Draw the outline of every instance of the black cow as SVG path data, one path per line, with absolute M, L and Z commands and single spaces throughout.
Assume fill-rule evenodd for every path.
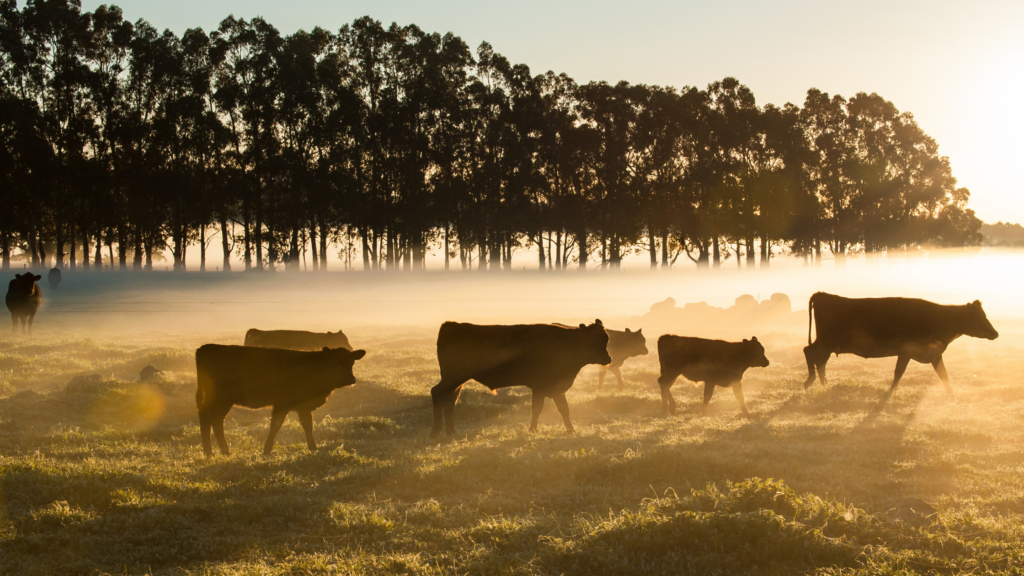
M 552 324 L 484 326 L 464 323 L 445 322 L 439 330 L 437 349 L 441 380 L 431 391 L 434 411 L 434 424 L 431 436 L 436 438 L 445 422 L 447 435 L 454 435 L 454 407 L 465 382 L 473 379 L 493 390 L 521 384 L 533 390 L 531 431 L 535 431 L 546 398 L 553 399 L 568 432 L 573 433 L 565 393 L 572 385 L 579 371 L 587 364 L 608 364 L 611 360 L 607 352 L 608 336 L 600 320 L 596 321 L 588 326 L 581 324 L 576 328 Z
M 343 348 L 351 351 L 352 347 L 344 333 L 340 330 L 334 333 L 321 333 L 291 330 L 274 330 L 266 331 L 255 329 L 249 329 L 246 334 L 244 345 L 250 347 L 275 348 L 312 351 L 319 350 L 324 347 L 335 348 Z
M 37 283 L 42 277 L 28 272 L 24 274 L 16 274 L 16 278 L 10 281 L 8 291 L 5 298 L 6 305 L 11 314 L 12 322 L 12 332 L 16 332 L 20 318 L 23 333 L 25 333 L 27 323 L 27 332 L 31 334 L 34 317 L 41 303 L 41 291 Z
M 48 276 L 48 282 L 51 288 L 55 291 L 57 291 L 62 280 L 62 274 L 59 268 L 55 267 L 49 271 Z
M 309 449 L 315 451 L 316 446 L 312 433 L 312 410 L 322 406 L 333 390 L 356 383 L 352 369 L 355 361 L 365 357 L 365 350 L 350 351 L 340 348 L 312 352 L 206 344 L 195 351 L 198 383 L 196 395 L 204 451 L 207 456 L 213 455 L 210 431 L 212 426 L 222 453 L 226 455 L 230 453 L 224 434 L 223 426 L 225 417 L 234 404 L 252 409 L 273 406 L 270 429 L 263 454 L 270 455 L 275 438 L 289 411 L 296 411 L 305 433 Z
M 754 367 L 767 367 L 769 362 L 764 353 L 764 348 L 755 337 L 737 343 L 691 337 L 664 335 L 658 339 L 658 347 L 661 372 L 658 382 L 661 388 L 663 409 L 669 414 L 675 414 L 676 403 L 671 393 L 671 387 L 680 374 L 691 381 L 705 383 L 702 409 L 700 415 L 705 416 L 716 386 L 731 387 L 745 417 L 749 415 L 743 397 L 741 380 L 746 369 Z
M 920 299 L 904 298 L 867 298 L 855 299 L 819 292 L 812 295 L 809 301 L 809 319 L 808 346 L 804 348 L 809 374 L 804 384 L 805 390 L 814 382 L 817 374 L 826 386 L 826 364 L 831 354 L 851 353 L 866 358 L 897 357 L 894 379 L 888 393 L 894 392 L 911 359 L 932 365 L 951 397 L 954 393 L 949 383 L 942 356 L 950 342 L 963 335 L 993 340 L 999 335 L 988 320 L 979 300 L 965 305 L 941 305 Z M 817 322 L 817 338 L 811 343 L 812 322 Z
M 624 387 L 620 369 L 627 358 L 648 354 L 645 338 L 642 334 L 642 328 L 633 333 L 627 328 L 623 331 L 606 329 L 609 338 L 608 347 L 608 352 L 611 358 L 611 363 L 607 366 L 602 365 L 599 369 L 599 389 L 603 388 L 606 371 L 610 371 L 617 377 L 618 387 L 621 391 Z

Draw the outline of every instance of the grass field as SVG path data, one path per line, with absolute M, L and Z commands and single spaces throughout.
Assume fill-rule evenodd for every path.
M 140 333 L 116 337 L 69 331 L 25 337 L 0 336 L 0 573 L 5 574 L 789 574 L 1023 573 L 1024 565 L 1024 336 L 994 322 L 1004 335 L 994 342 L 963 339 L 954 343 L 945 359 L 959 400 L 951 404 L 930 367 L 912 364 L 896 396 L 879 411 L 876 402 L 890 381 L 894 360 L 870 361 L 845 356 L 829 363 L 831 385 L 802 392 L 804 338 L 795 334 L 760 334 L 772 366 L 748 371 L 744 387 L 753 418 L 743 419 L 729 390 L 717 391 L 709 418 L 698 418 L 700 391 L 681 379 L 674 388 L 680 412 L 671 418 L 660 414 L 656 354 L 632 360 L 623 369 L 628 388 L 597 390 L 596 367 L 585 368 L 568 397 L 577 434 L 567 436 L 550 401 L 537 434 L 528 433 L 529 395 L 524 387 L 498 397 L 471 383 L 456 408 L 457 440 L 430 441 L 430 388 L 438 379 L 434 343 L 436 329 L 345 329 L 367 356 L 354 367 L 359 384 L 336 392 L 314 416 L 319 453 L 308 453 L 298 421 L 290 414 L 271 459 L 261 458 L 270 412 L 233 409 L 226 424 L 232 457 L 202 458 L 195 404 L 194 348 L 205 342 L 241 343 L 241 333 Z M 903 497 L 921 498 L 939 510 L 935 521 L 888 517 L 889 505 Z M 137 372 L 148 363 L 165 370 L 163 379 L 139 385 Z M 67 387 L 73 377 L 97 373 L 103 380 Z

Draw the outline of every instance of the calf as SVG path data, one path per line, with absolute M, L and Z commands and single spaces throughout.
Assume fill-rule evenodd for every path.
M 16 274 L 15 279 L 11 280 L 5 299 L 6 306 L 11 314 L 12 324 L 12 332 L 16 332 L 20 320 L 22 328 L 22 334 L 26 332 L 27 323 L 27 333 L 31 334 L 34 317 L 41 303 L 41 291 L 37 283 L 42 277 L 28 272 L 24 274 Z
M 700 415 L 705 416 L 716 386 L 731 387 L 745 417 L 749 415 L 744 402 L 741 380 L 746 369 L 753 367 L 767 367 L 769 362 L 764 353 L 764 349 L 756 337 L 736 343 L 699 338 L 664 335 L 658 339 L 658 347 L 661 372 L 658 382 L 661 388 L 663 409 L 669 414 L 674 414 L 676 405 L 670 389 L 679 375 L 695 382 L 705 382 L 703 403 Z
M 365 350 L 328 349 L 312 352 L 207 344 L 196 350 L 196 362 L 198 382 L 196 396 L 204 453 L 208 456 L 212 456 L 211 426 L 215 434 L 221 451 L 225 456 L 230 453 L 223 431 L 224 418 L 234 404 L 253 409 L 269 406 L 273 407 L 269 434 L 265 445 L 264 454 L 270 456 L 275 438 L 289 411 L 296 411 L 305 433 L 308 449 L 315 451 L 316 446 L 312 433 L 312 410 L 322 406 L 334 389 L 356 383 L 352 369 L 355 361 L 365 357 Z
M 816 372 L 826 386 L 826 364 L 831 354 L 851 353 L 866 358 L 897 357 L 894 379 L 888 393 L 894 392 L 911 359 L 921 363 L 931 364 L 952 398 L 953 394 L 944 365 L 942 355 L 952 341 L 963 335 L 993 340 L 999 335 L 989 321 L 979 300 L 963 305 L 941 305 L 920 299 L 904 298 L 867 298 L 855 299 L 819 292 L 812 295 L 809 301 L 809 321 L 808 344 L 804 351 L 809 374 L 804 383 L 805 390 L 816 380 Z M 815 320 L 817 324 L 817 339 L 811 343 L 811 330 Z
M 436 438 L 445 422 L 447 435 L 455 435 L 454 408 L 464 383 L 473 379 L 493 390 L 516 385 L 528 386 L 532 391 L 532 416 L 530 430 L 535 432 L 546 397 L 552 399 L 562 417 L 567 432 L 574 432 L 565 395 L 581 368 L 588 364 L 608 364 L 611 360 L 607 352 L 608 336 L 599 319 L 593 325 L 580 324 L 578 328 L 552 324 L 489 326 L 450 322 L 444 323 L 439 330 L 437 349 L 441 380 L 431 391 L 434 411 L 434 423 L 431 436 Z
M 619 390 L 623 389 L 624 385 L 621 374 L 620 368 L 628 358 L 648 354 L 645 338 L 642 334 L 642 328 L 633 333 L 628 327 L 623 331 L 606 329 L 609 338 L 608 347 L 608 352 L 612 362 L 607 366 L 602 365 L 599 369 L 599 389 L 603 388 L 606 371 L 610 371 L 616 376 Z
M 246 332 L 244 346 L 251 347 L 275 348 L 312 351 L 319 350 L 324 347 L 335 348 L 343 348 L 351 351 L 352 348 L 345 334 L 340 330 L 334 333 L 320 333 L 304 331 L 286 330 L 274 330 L 266 331 L 255 329 L 251 329 Z

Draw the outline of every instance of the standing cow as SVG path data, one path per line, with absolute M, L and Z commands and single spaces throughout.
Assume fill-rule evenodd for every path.
M 269 435 L 265 445 L 264 454 L 270 456 L 275 438 L 289 411 L 296 411 L 305 433 L 308 448 L 315 452 L 316 446 L 312 433 L 312 411 L 326 403 L 327 397 L 336 389 L 356 383 L 352 370 L 355 361 L 365 357 L 365 350 L 328 349 L 312 352 L 206 344 L 195 351 L 198 383 L 196 395 L 204 453 L 208 456 L 212 456 L 211 427 L 216 436 L 221 452 L 226 456 L 230 453 L 224 434 L 224 419 L 234 404 L 253 409 L 273 406 Z
M 607 364 L 612 361 L 607 352 L 608 336 L 600 320 L 588 326 L 581 323 L 578 328 L 552 324 L 483 326 L 465 323 L 445 322 L 439 330 L 437 349 L 441 380 L 431 391 L 434 411 L 434 423 L 431 437 L 436 437 L 445 423 L 447 435 L 454 435 L 454 407 L 465 382 L 473 379 L 493 390 L 522 384 L 532 390 L 532 416 L 530 430 L 535 432 L 546 397 L 552 399 L 562 417 L 567 432 L 574 432 L 565 393 L 572 385 L 579 371 L 587 364 Z
M 255 329 L 250 329 L 246 333 L 244 345 L 248 347 L 276 348 L 296 350 L 305 350 L 310 351 L 319 350 L 324 347 L 333 348 L 343 348 L 351 351 L 352 347 L 344 333 L 340 330 L 334 333 L 329 332 L 325 333 L 291 330 L 271 330 L 267 331 Z
M 808 345 L 804 351 L 809 374 L 804 384 L 806 390 L 815 380 L 817 374 L 826 386 L 826 364 L 831 354 L 851 353 L 866 358 L 897 357 L 894 379 L 888 394 L 894 392 L 911 359 L 921 363 L 931 363 L 949 394 L 954 395 L 944 365 L 942 356 L 950 342 L 963 335 L 993 340 L 999 335 L 989 321 L 979 300 L 963 305 L 941 305 L 920 299 L 902 298 L 867 298 L 855 299 L 819 292 L 812 295 L 809 301 L 809 320 Z M 812 322 L 817 323 L 817 339 L 811 343 Z
M 770 366 L 763 347 L 755 337 L 735 343 L 701 338 L 664 335 L 658 339 L 658 347 L 661 372 L 658 382 L 661 388 L 663 408 L 667 414 L 675 414 L 676 404 L 671 393 L 671 387 L 680 374 L 692 382 L 705 382 L 701 418 L 706 415 L 716 386 L 731 387 L 744 417 L 749 415 L 745 405 L 741 382 L 744 372 L 749 368 Z
M 608 366 L 601 365 L 599 369 L 599 389 L 603 388 L 603 384 L 607 370 L 611 371 L 617 379 L 618 389 L 623 390 L 624 384 L 620 369 L 624 362 L 629 358 L 648 354 L 645 338 L 642 334 L 642 329 L 632 332 L 627 328 L 623 331 L 606 329 L 609 338 L 608 345 L 608 352 L 612 362 Z
M 23 274 L 16 274 L 16 278 L 10 281 L 8 291 L 5 299 L 6 305 L 11 314 L 12 322 L 12 332 L 16 332 L 20 318 L 23 333 L 25 333 L 27 323 L 27 333 L 31 334 L 34 317 L 41 303 L 41 291 L 37 283 L 42 277 L 28 272 Z

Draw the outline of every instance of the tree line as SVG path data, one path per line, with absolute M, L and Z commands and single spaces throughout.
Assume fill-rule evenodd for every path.
M 361 18 L 333 32 L 320 28 L 283 35 L 266 20 L 228 17 L 215 30 L 159 31 L 143 19 L 130 23 L 114 5 L 83 13 L 78 0 L 31 0 L 19 11 L 15 0 L 0 0 L 0 239 L 4 269 L 16 258 L 48 266 L 146 268 L 168 251 L 176 270 L 184 270 L 187 251 L 198 250 L 203 271 L 210 253 L 227 272 L 236 253 L 247 270 L 297 269 L 307 251 L 316 270 L 337 254 L 346 269 L 419 270 L 430 253 L 441 255 L 445 269 L 508 269 L 516 251 L 535 250 L 540 269 L 618 267 L 627 254 L 649 255 L 651 268 L 691 260 L 701 267 L 719 267 L 727 258 L 767 267 L 773 254 L 789 253 L 817 265 L 827 256 L 842 264 L 849 253 L 979 245 L 981 222 L 968 207 L 969 191 L 956 185 L 948 160 L 911 116 L 876 94 L 859 93 L 849 99 L 810 89 L 802 106 L 758 105 L 751 90 L 732 77 L 698 89 L 601 82 L 577 83 L 565 73 L 532 74 L 526 64 L 512 64 L 484 41 L 474 53 L 460 37 Z

